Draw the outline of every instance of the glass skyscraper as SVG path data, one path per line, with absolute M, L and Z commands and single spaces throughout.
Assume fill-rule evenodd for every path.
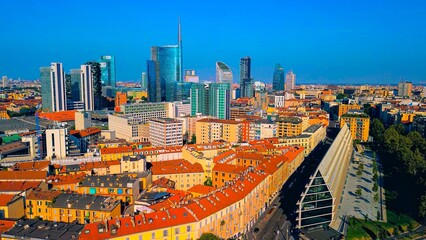
M 151 47 L 151 60 L 147 61 L 148 92 L 149 100 L 152 102 L 160 102 L 165 101 L 169 102 L 174 101 L 178 101 L 188 98 L 186 91 L 184 90 L 189 88 L 183 84 L 182 71 L 182 48 L 180 30 L 180 24 L 179 22 L 178 39 L 178 45 L 157 46 Z
M 251 58 L 249 57 L 245 57 L 240 59 L 240 91 L 241 97 L 253 97 L 254 93 L 253 88 L 253 80 L 251 77 Z
M 66 92 L 65 75 L 63 69 L 62 63 L 51 63 L 51 67 L 40 67 L 40 75 L 42 99 L 43 111 L 50 112 L 64 111 L 67 110 L 66 96 Z
M 99 61 L 101 69 L 101 79 L 102 85 L 107 86 L 116 87 L 116 83 L 115 66 L 115 57 L 113 56 L 101 56 Z
M 230 100 L 231 96 L 230 91 L 230 83 L 193 83 L 190 93 L 191 115 L 193 116 L 199 113 L 206 116 L 212 116 L 216 117 L 220 119 L 229 119 L 230 115 Z
M 275 67 L 273 75 L 273 90 L 276 91 L 282 91 L 284 90 L 285 80 L 284 68 L 279 64 L 276 64 Z
M 81 96 L 81 70 L 79 69 L 72 69 L 70 70 L 71 80 L 71 100 L 74 101 L 82 101 Z

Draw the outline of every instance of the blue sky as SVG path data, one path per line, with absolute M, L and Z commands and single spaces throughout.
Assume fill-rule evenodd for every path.
M 271 82 L 274 65 L 280 62 L 286 71 L 291 69 L 297 74 L 297 83 L 397 83 L 401 78 L 426 85 L 426 1 L 421 0 L 399 1 L 363 1 L 316 1 L 312 0 L 284 1 L 253 0 L 239 1 L 196 1 L 126 1 L 98 0 L 86 1 L 0 0 L 0 74 L 15 78 L 38 79 L 40 66 L 47 66 L 53 61 L 63 62 L 66 71 L 77 67 L 88 60 L 96 59 L 101 55 L 116 55 L 117 80 L 139 80 L 142 71 L 146 70 L 146 61 L 150 56 L 150 47 L 154 45 L 176 44 L 177 40 L 177 18 L 181 16 L 184 54 L 184 69 L 195 69 L 202 80 L 214 80 L 215 62 L 219 60 L 229 65 L 234 73 L 234 82 L 238 81 L 239 59 L 245 56 L 252 56 L 252 74 L 258 81 Z

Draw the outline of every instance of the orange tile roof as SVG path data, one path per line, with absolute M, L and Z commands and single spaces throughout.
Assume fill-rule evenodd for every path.
M 16 195 L 10 194 L 0 194 L 0 206 L 7 206 Z
M 80 166 L 80 171 L 89 171 L 93 169 L 104 168 L 108 168 L 111 166 L 116 165 L 120 165 L 120 160 L 115 160 L 111 161 L 103 161 L 91 162 L 81 163 Z
M 247 167 L 235 165 L 225 164 L 220 163 L 216 163 L 214 167 L 213 168 L 213 172 L 223 172 L 227 173 L 240 174 L 244 172 L 249 168 Z
M 216 188 L 211 186 L 200 185 L 196 185 L 192 187 L 187 190 L 188 192 L 192 192 L 199 193 L 205 195 L 210 193 L 216 190 Z
M 42 181 L 0 181 L 0 192 L 17 191 L 24 191 L 31 188 L 36 188 L 40 186 L 41 182 Z
M 134 153 L 142 154 L 146 156 L 164 154 L 173 153 L 177 153 L 182 152 L 183 146 L 171 146 L 167 147 L 150 147 L 138 149 L 134 149 Z
M 5 232 L 12 228 L 15 225 L 16 221 L 8 220 L 0 220 L 0 235 Z
M 120 153 L 124 153 L 133 152 L 133 150 L 132 146 L 120 146 L 122 147 L 106 148 L 101 148 L 101 154 L 109 154 Z
M 39 113 L 39 117 L 53 121 L 65 122 L 66 121 L 74 121 L 75 119 L 75 112 L 78 110 L 69 110 L 67 111 L 53 112 Z
M 50 165 L 50 161 L 36 161 L 32 162 L 17 163 L 13 166 L 13 170 L 17 171 L 17 170 L 21 171 L 34 170 L 42 170 L 46 168 Z
M 191 213 L 184 208 L 172 208 L 165 211 L 136 215 L 133 217 L 127 217 L 109 220 L 107 221 L 108 227 L 108 231 L 101 232 L 97 229 L 106 222 L 99 222 L 86 224 L 79 238 L 80 240 L 109 239 L 154 230 L 192 223 L 197 221 Z M 112 228 L 116 228 L 117 229 L 115 234 L 110 233 Z M 118 224 L 121 227 L 117 227 Z
M 201 122 L 214 123 L 231 124 L 239 124 L 240 122 L 233 120 L 217 119 L 210 118 L 206 118 L 204 119 L 199 120 L 196 122 Z
M 233 150 L 229 150 L 224 152 L 223 152 L 215 157 L 213 158 L 213 162 L 216 163 L 226 163 L 233 160 L 237 155 L 235 151 Z
M 74 184 L 79 182 L 83 180 L 86 176 L 86 174 L 84 173 L 78 173 L 76 174 L 70 174 L 62 176 L 60 175 L 53 176 L 49 176 L 47 179 L 48 183 L 53 185 L 54 186 L 63 185 Z
M 204 172 L 204 170 L 201 164 L 197 163 L 191 164 L 189 161 L 181 159 L 183 160 L 172 160 L 164 161 L 152 162 L 152 166 L 151 171 L 153 175 L 173 174 L 192 173 L 197 173 Z
M 26 197 L 26 199 L 31 200 L 50 200 L 50 201 L 57 197 L 58 195 L 62 193 L 62 191 L 48 190 L 39 190 L 38 189 L 31 191 Z
M 155 185 L 155 187 L 166 188 L 174 188 L 175 186 L 175 182 L 165 177 L 162 177 L 158 179 L 153 181 L 152 184 L 153 188 Z
M 86 137 L 92 135 L 101 133 L 101 130 L 98 128 L 91 127 L 84 130 L 71 130 L 70 133 L 71 135 L 75 135 L 77 137 Z
M 47 171 L 0 171 L 0 181 L 15 180 L 45 180 L 47 176 Z

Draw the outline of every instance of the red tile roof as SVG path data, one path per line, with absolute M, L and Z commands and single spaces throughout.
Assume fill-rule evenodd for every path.
M 26 196 L 26 199 L 31 200 L 48 200 L 52 201 L 54 199 L 60 194 L 62 193 L 62 191 L 48 190 L 41 190 L 37 189 L 32 191 Z
M 53 121 L 65 122 L 68 121 L 74 121 L 75 119 L 75 112 L 78 110 L 70 110 L 66 111 L 55 112 L 43 113 L 39 113 L 39 117 Z
M 122 147 L 106 148 L 101 148 L 101 154 L 107 154 L 122 153 L 126 153 L 133 152 L 133 150 L 132 146 L 120 146 Z
M 0 206 L 7 206 L 16 195 L 8 194 L 0 194 Z
M 21 171 L 36 170 L 40 170 L 38 171 L 45 169 L 50 165 L 50 161 L 36 161 L 32 162 L 17 163 L 13 166 L 13 170 L 16 171 Z
M 192 187 L 187 190 L 189 192 L 193 192 L 198 193 L 204 195 L 208 194 L 215 191 L 216 189 L 215 187 L 202 185 L 196 185 Z
M 8 220 L 0 220 L 0 235 L 5 232 L 12 228 L 15 225 L 16 221 Z M 1 235 L 0 238 L 1 240 Z
M 86 224 L 79 238 L 81 240 L 106 239 L 115 238 L 128 235 L 165 228 L 192 223 L 197 221 L 191 213 L 184 208 L 171 208 L 166 211 L 156 212 L 144 214 L 136 215 L 133 217 L 126 217 L 107 221 L 108 231 L 100 232 L 98 229 L 106 222 L 99 222 L 88 224 Z M 115 229 L 117 229 L 115 234 L 111 234 L 111 229 Z M 117 227 L 118 224 L 121 227 Z
M 14 191 L 19 192 L 27 190 L 33 188 L 38 188 L 42 182 L 43 181 L 0 181 L 0 192 L 12 192 Z
M 47 179 L 48 183 L 54 185 L 52 186 L 66 185 L 71 184 L 75 184 L 83 180 L 86 176 L 86 174 L 84 173 L 78 173 L 76 174 L 70 174 L 62 176 L 61 175 L 53 176 L 49 176 Z
M 167 160 L 169 161 L 164 161 L 152 162 L 152 166 L 151 171 L 153 175 L 173 174 L 192 173 L 199 173 L 204 172 L 204 170 L 200 163 L 196 163 L 192 164 L 186 160 Z
M 0 181 L 15 180 L 45 180 L 47 176 L 47 171 L 0 171 Z
M 86 137 L 91 135 L 100 134 L 101 132 L 102 131 L 98 128 L 91 127 L 84 130 L 72 130 L 71 129 L 70 134 L 80 138 Z
M 213 172 L 222 172 L 236 174 L 240 174 L 247 170 L 248 168 L 249 167 L 235 165 L 225 164 L 220 163 L 216 163 L 214 167 L 213 168 Z

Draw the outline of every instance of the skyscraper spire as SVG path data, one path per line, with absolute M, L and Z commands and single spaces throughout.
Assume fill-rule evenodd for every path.
M 181 34 L 181 30 L 180 19 L 180 15 L 178 18 L 178 44 L 180 47 L 182 43 Z

